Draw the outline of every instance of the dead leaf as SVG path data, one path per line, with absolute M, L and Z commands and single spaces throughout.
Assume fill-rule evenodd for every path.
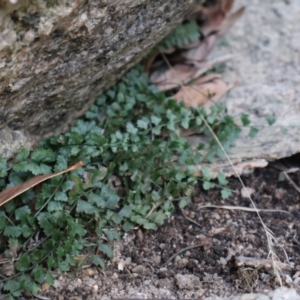
M 217 4 L 209 7 L 205 7 L 202 5 L 198 5 L 194 11 L 190 16 L 189 20 L 196 20 L 199 24 L 200 30 L 204 37 L 207 37 L 212 34 L 216 34 L 220 36 L 226 33 L 229 29 L 242 15 L 245 9 L 245 7 L 240 8 L 239 10 L 232 14 L 228 16 L 228 15 L 234 4 L 234 0 L 222 0 Z
M 163 60 L 168 61 L 168 66 L 172 65 L 172 68 L 160 68 L 165 62 L 160 60 L 160 65 L 153 65 L 154 60 L 156 59 L 158 54 L 149 58 L 145 68 L 149 70 L 151 65 L 155 70 L 150 77 L 152 83 L 156 84 L 159 91 L 166 91 L 186 84 L 205 73 L 210 68 L 215 64 L 206 60 L 206 59 L 217 43 L 220 37 L 227 32 L 232 25 L 239 19 L 246 8 L 243 7 L 234 13 L 228 16 L 228 14 L 234 4 L 234 0 L 219 0 L 216 5 L 210 7 L 198 6 L 190 19 L 193 19 L 202 24 L 200 30 L 204 37 L 201 41 L 189 45 L 187 50 L 182 49 L 178 50 L 173 48 L 165 51 L 165 55 L 169 50 L 170 55 Z M 209 100 L 216 101 L 227 91 L 233 87 L 226 84 L 221 80 L 214 82 L 200 88 L 198 83 L 196 86 L 183 88 L 174 96 L 182 98 L 188 107 L 202 105 Z M 187 92 L 192 95 L 193 100 L 193 104 L 184 97 Z
M 1 268 L 1 273 L 2 273 L 6 276 L 8 277 L 13 276 L 16 272 L 14 265 L 14 261 L 12 258 L 11 260 L 7 259 L 6 262 L 2 262 L 1 260 L 0 264 L 2 265 Z
M 245 10 L 245 7 L 241 7 L 240 9 L 230 15 L 231 16 L 226 17 L 224 21 L 223 21 L 218 33 L 218 35 L 219 37 L 224 35 L 236 22 L 243 14 Z
M 176 99 L 180 102 L 183 101 L 186 107 L 198 107 L 207 103 L 212 104 L 210 103 L 215 103 L 228 91 L 235 85 L 233 84 L 227 85 L 221 78 L 221 74 L 212 74 L 207 76 L 201 77 L 193 82 L 190 86 L 183 86 L 172 98 Z
M 198 47 L 187 50 L 182 53 L 182 56 L 190 62 L 200 62 L 204 60 L 208 56 L 215 46 L 218 40 L 219 36 L 217 34 L 213 34 L 208 36 L 198 45 Z
M 200 29 L 201 33 L 205 36 L 207 36 L 212 33 L 218 30 L 221 24 L 225 18 L 226 14 L 223 10 L 221 1 L 216 5 L 214 5 L 209 7 L 205 7 L 201 5 L 198 5 L 194 11 L 190 16 L 189 19 L 191 20 L 195 20 L 198 22 Z
M 166 49 L 163 51 L 159 51 L 154 53 L 148 57 L 145 63 L 145 72 L 148 73 L 149 73 L 150 69 L 152 66 L 154 62 L 158 55 L 162 53 L 167 54 L 173 54 L 171 53 L 175 52 L 176 48 L 174 46 L 173 48 L 167 49 Z
M 166 91 L 177 87 L 185 83 L 190 81 L 195 73 L 197 72 L 197 68 L 194 67 L 189 65 L 178 64 L 171 68 L 168 68 L 165 72 L 157 71 L 156 71 L 151 75 L 150 79 L 152 83 L 156 84 L 157 88 L 161 91 Z
M 56 173 L 49 174 L 37 176 L 33 178 L 32 178 L 25 182 L 16 186 L 9 188 L 5 190 L 0 193 L 0 206 L 4 205 L 6 203 L 12 199 L 28 190 L 42 182 L 65 173 L 76 169 L 82 166 L 83 164 L 82 160 L 74 165 L 67 169 Z
M 221 6 L 223 13 L 227 14 L 232 8 L 234 3 L 234 0 L 225 0 L 221 1 Z
M 157 88 L 161 91 L 165 91 L 173 89 L 189 83 L 190 82 L 198 78 L 205 73 L 211 69 L 216 65 L 223 63 L 231 59 L 233 57 L 231 55 L 227 55 L 218 58 L 207 62 L 197 62 L 195 61 L 191 63 L 195 66 L 179 64 L 175 66 L 164 71 L 157 70 L 151 75 L 150 79 L 152 83 L 156 84 Z

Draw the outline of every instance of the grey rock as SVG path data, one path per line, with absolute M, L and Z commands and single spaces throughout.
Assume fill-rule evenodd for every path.
M 267 293 L 252 293 L 228 297 L 222 298 L 224 297 L 209 297 L 204 299 L 207 300 L 300 300 L 300 297 L 294 289 L 285 287 L 280 287 L 282 288 L 278 288 L 274 291 L 271 291 Z
M 0 155 L 10 157 L 22 146 L 30 148 L 43 137 L 57 134 L 68 129 L 69 125 L 86 111 L 102 91 L 114 84 L 126 71 L 140 60 L 149 50 L 178 24 L 198 0 L 133 0 L 117 1 L 107 0 L 75 1 L 6 1 L 0 8 L 0 130 L 1 140 Z M 15 138 L 8 138 L 7 135 L 11 135 L 11 129 L 22 138 L 20 143 L 14 142 Z
M 238 121 L 241 113 L 248 113 L 253 125 L 260 130 L 255 138 L 248 137 L 250 128 L 244 128 L 242 134 L 237 140 L 234 147 L 230 149 L 229 156 L 238 173 L 246 173 L 251 169 L 265 167 L 271 161 L 290 156 L 300 152 L 299 118 L 300 112 L 300 74 L 299 70 L 300 44 L 300 27 L 283 25 L 284 24 L 296 24 L 299 19 L 299 2 L 295 1 L 251 0 L 238 0 L 236 4 L 236 8 L 246 5 L 245 13 L 229 32 L 226 38 L 228 46 L 215 48 L 210 59 L 232 53 L 232 59 L 226 63 L 226 69 L 224 75 L 226 82 L 238 82 L 237 86 L 232 89 L 227 97 L 223 98 L 230 115 L 237 116 L 234 120 Z M 203 167 L 207 167 L 211 170 L 211 174 L 215 176 L 221 171 L 230 176 L 236 174 L 225 156 L 223 159 L 217 159 L 211 164 L 199 166 L 199 173 Z M 194 145 L 204 141 L 203 137 L 196 136 L 187 138 Z M 268 126 L 265 115 L 273 116 L 276 120 L 273 126 Z M 275 13 L 259 14 L 262 12 L 272 11 Z

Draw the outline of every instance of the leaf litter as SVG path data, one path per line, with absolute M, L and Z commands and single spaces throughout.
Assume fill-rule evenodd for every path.
M 230 15 L 234 0 L 219 1 L 215 6 L 206 7 L 203 5 L 198 5 L 194 11 L 187 19 L 196 23 L 199 31 L 199 39 L 180 46 L 172 47 L 155 52 L 147 59 L 145 67 L 146 71 L 150 71 L 150 78 L 160 91 L 170 91 L 172 94 L 172 98 L 184 103 L 186 107 L 196 107 L 204 105 L 208 108 L 211 103 L 215 103 L 232 88 L 238 83 L 225 83 L 220 74 L 205 74 L 210 68 L 218 62 L 213 62 L 206 59 L 220 39 L 234 24 L 244 13 L 245 7 L 242 7 Z M 165 63 L 167 59 L 167 67 Z
M 20 195 L 30 189 L 47 180 L 54 177 L 61 175 L 65 173 L 76 169 L 82 166 L 83 162 L 80 161 L 74 165 L 65 170 L 55 173 L 37 176 L 30 179 L 23 183 L 9 188 L 5 190 L 0 193 L 0 206 L 4 205 L 6 203 L 16 197 Z

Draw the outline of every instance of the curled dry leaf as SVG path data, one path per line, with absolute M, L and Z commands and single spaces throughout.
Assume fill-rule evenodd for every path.
M 178 64 L 173 67 L 168 69 L 164 72 L 162 72 L 158 70 L 153 73 L 150 78 L 151 82 L 155 84 L 160 91 L 166 91 L 175 88 L 192 80 L 193 76 L 197 72 L 197 68 L 194 67 L 189 65 Z
M 60 175 L 65 173 L 76 169 L 82 166 L 83 162 L 81 161 L 67 169 L 56 173 L 49 174 L 37 176 L 33 178 L 32 178 L 25 182 L 16 186 L 9 188 L 5 190 L 0 193 L 0 206 L 4 205 L 6 203 L 12 199 L 25 192 L 26 191 L 42 182 L 43 182 L 49 179 Z
M 219 30 L 218 35 L 219 37 L 225 34 L 236 22 L 243 14 L 245 10 L 245 7 L 241 7 L 241 8 L 227 17 L 225 19 L 222 24 L 222 25 Z
M 224 27 L 224 23 L 227 23 L 228 15 L 234 3 L 234 0 L 220 0 L 217 4 L 209 7 L 206 7 L 202 5 L 198 5 L 194 11 L 189 18 L 191 20 L 195 20 L 199 23 L 201 33 L 206 37 L 214 33 L 218 33 Z M 234 23 L 232 21 L 230 28 Z M 238 13 L 237 15 L 242 16 Z M 236 17 L 235 21 L 238 19 Z
M 214 48 L 219 38 L 217 34 L 211 34 L 203 39 L 200 44 L 196 47 L 183 52 L 181 55 L 189 62 L 187 63 L 192 63 L 196 66 L 198 66 L 199 62 L 203 62 L 210 53 Z
M 191 63 L 193 66 L 186 64 L 187 65 L 179 64 L 174 66 L 170 68 L 163 71 L 158 70 L 153 73 L 150 78 L 151 82 L 155 84 L 160 91 L 165 91 L 173 89 L 189 83 L 190 82 L 198 78 L 216 65 L 223 63 L 231 59 L 233 57 L 230 55 L 226 55 L 213 60 L 207 62 L 201 61 L 203 62 L 194 61 Z
M 216 103 L 222 96 L 232 88 L 236 84 L 226 84 L 222 79 L 221 74 L 212 74 L 207 76 L 201 77 L 194 81 L 190 86 L 184 86 L 172 97 L 180 102 L 183 101 L 186 107 L 196 107 L 207 104 L 208 105 L 212 103 Z
M 230 15 L 228 14 L 232 7 L 235 0 L 221 0 L 218 4 L 207 8 L 201 5 L 197 7 L 193 14 L 191 15 L 191 19 L 196 20 L 200 23 L 199 29 L 204 37 L 199 45 L 196 47 L 184 52 L 182 56 L 186 58 L 188 62 L 194 62 L 195 66 L 205 59 L 214 48 L 219 38 L 225 34 L 235 23 L 242 15 L 245 11 L 245 7 L 243 7 L 238 10 Z
M 239 19 L 246 8 L 243 7 L 231 15 L 228 14 L 234 4 L 234 0 L 219 0 L 216 5 L 207 8 L 200 4 L 189 18 L 189 20 L 193 20 L 198 22 L 201 33 L 202 39 L 179 49 L 172 48 L 163 51 L 163 55 L 172 54 L 164 59 L 168 61 L 168 66 L 173 65 L 173 68 L 164 69 L 156 65 L 155 70 L 150 77 L 151 82 L 157 85 L 159 91 L 166 91 L 188 83 L 206 72 L 214 63 L 205 60 L 217 43 L 220 37 L 227 32 L 232 25 Z M 146 61 L 146 70 L 148 71 L 159 54 L 156 53 Z M 218 91 L 216 95 L 223 95 L 219 91 L 229 89 L 224 82 L 218 80 Z M 214 88 L 210 86 L 204 87 L 213 94 Z M 199 103 L 202 104 L 202 101 L 207 102 L 207 92 L 205 92 L 206 97 L 200 101 L 198 96 Z M 185 90 L 192 90 L 188 86 Z M 160 61 L 160 66 L 165 62 Z M 216 101 L 217 99 L 214 98 L 210 100 Z M 181 96 L 182 91 L 178 94 Z

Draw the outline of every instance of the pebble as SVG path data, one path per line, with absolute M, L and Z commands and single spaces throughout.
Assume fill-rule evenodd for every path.
M 175 278 L 175 282 L 179 289 L 184 289 L 191 290 L 200 287 L 200 279 L 194 275 L 192 274 L 186 274 L 184 275 L 180 274 L 176 274 L 174 278 Z
M 139 265 L 135 267 L 132 269 L 133 274 L 134 273 L 140 274 L 142 275 L 146 275 L 148 273 L 146 267 L 142 266 L 144 265 Z
M 221 217 L 220 216 L 218 213 L 215 212 L 211 214 L 211 218 L 218 220 L 220 220 Z
M 53 287 L 57 289 L 57 288 L 61 287 L 61 281 L 60 280 L 56 280 L 55 278 L 53 285 Z
M 95 284 L 95 286 L 94 284 L 92 289 L 93 293 L 97 293 L 99 289 L 98 285 Z
M 210 297 L 204 299 L 206 300 L 217 300 L 215 299 L 222 300 L 300 300 L 300 297 L 294 289 L 290 289 L 285 287 L 280 287 L 282 288 L 278 288 L 274 291 L 272 291 L 266 294 L 258 293 L 252 293 L 234 296 L 224 298 L 220 298 Z
M 159 266 L 161 262 L 161 256 L 159 255 L 155 255 L 149 258 L 151 259 L 149 259 L 154 265 Z
M 250 194 L 250 196 L 256 191 L 252 188 L 248 187 L 243 187 L 241 190 L 241 196 L 244 198 L 248 198 L 249 196 Z
M 165 250 L 165 245 L 166 244 L 162 243 L 159 245 L 159 248 L 163 250 L 164 248 Z
M 91 276 L 99 273 L 98 272 L 96 269 L 89 268 L 85 268 L 87 269 L 83 269 L 82 272 L 83 274 L 87 276 Z
M 275 199 L 280 200 L 284 199 L 283 198 L 287 193 L 287 191 L 286 190 L 282 188 L 277 188 L 279 189 L 276 189 L 274 194 L 275 198 Z
M 220 261 L 221 265 L 225 266 L 227 263 L 226 259 L 222 257 L 220 257 Z
M 189 261 L 188 258 L 184 257 L 185 258 L 180 258 L 182 259 L 178 260 L 177 265 L 178 268 L 183 268 L 187 265 Z

